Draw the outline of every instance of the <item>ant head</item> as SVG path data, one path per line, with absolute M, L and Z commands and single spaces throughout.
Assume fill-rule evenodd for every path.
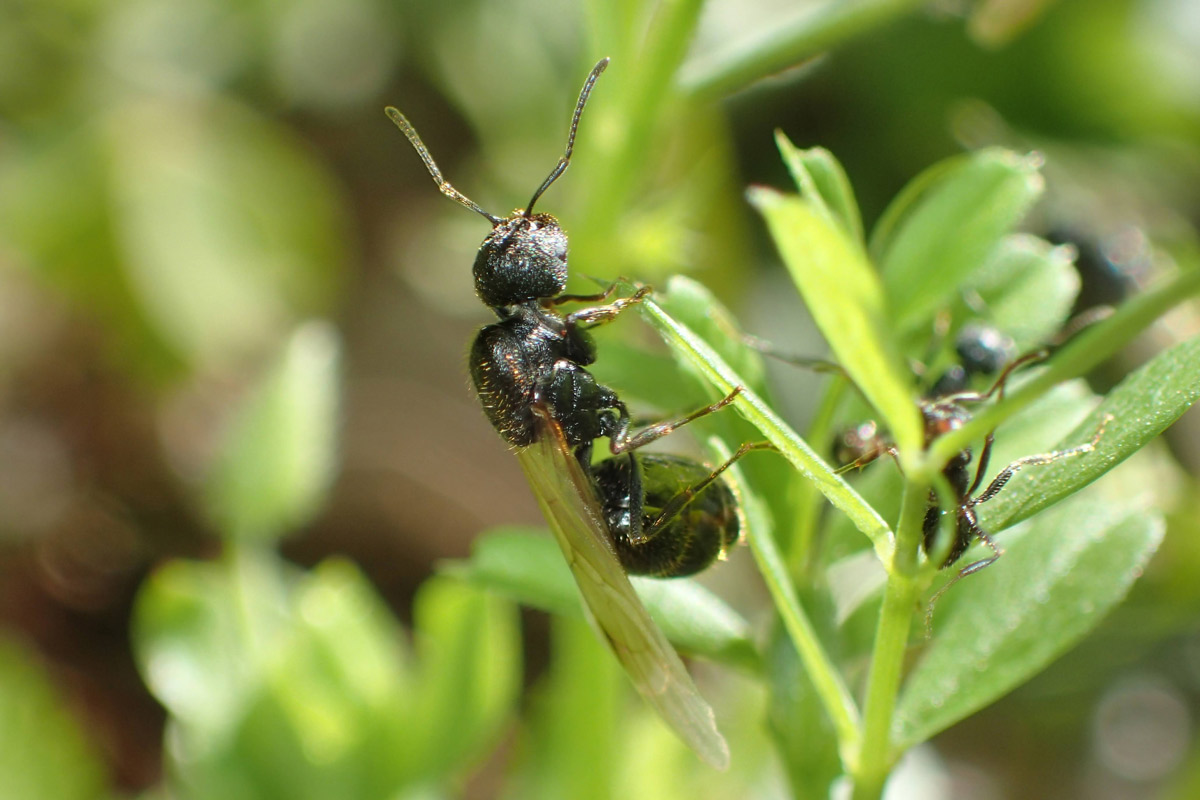
M 473 270 L 476 291 L 481 300 L 490 307 L 502 307 L 557 295 L 565 289 L 568 273 L 567 261 L 568 245 L 567 235 L 555 218 L 548 213 L 527 215 L 520 209 L 507 218 L 498 222 L 479 248 Z
M 445 179 L 416 131 L 400 111 L 392 107 L 385 108 L 387 114 L 406 136 L 424 163 L 442 193 L 492 222 L 493 230 L 485 239 L 478 252 L 473 269 L 477 294 L 486 305 L 497 308 L 555 296 L 565 289 L 567 277 L 567 236 L 555 218 L 548 214 L 533 214 L 533 207 L 541 196 L 568 167 L 581 115 L 595 83 L 609 61 L 605 57 L 594 66 L 581 91 L 574 113 L 564 154 L 533 195 L 526 208 L 515 211 L 506 218 L 495 217 L 456 189 Z

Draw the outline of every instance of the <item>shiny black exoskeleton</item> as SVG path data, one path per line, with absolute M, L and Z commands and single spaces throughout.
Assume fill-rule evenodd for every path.
M 718 554 L 727 551 L 740 538 L 740 523 L 735 496 L 729 487 L 700 463 L 677 456 L 658 454 L 630 454 L 604 460 L 595 467 L 595 477 L 606 522 L 619 558 L 629 573 L 659 577 L 689 576 L 707 568 Z M 680 486 L 688 486 L 696 497 L 682 498 Z M 640 495 L 642 499 L 638 509 L 630 498 Z M 640 484 L 640 491 L 628 492 L 628 487 Z M 639 512 L 640 521 L 633 518 Z
M 606 302 L 615 287 L 595 295 L 563 295 L 568 277 L 568 237 L 552 215 L 532 212 L 535 202 L 568 167 L 579 122 L 593 86 L 609 61 L 603 58 L 591 71 L 577 101 L 564 154 L 526 206 L 503 218 L 489 214 L 447 182 L 413 127 L 399 111 L 389 106 L 387 113 L 416 149 L 443 194 L 488 219 L 494 227 L 481 244 L 473 268 L 476 293 L 500 319 L 480 330 L 470 352 L 470 374 L 485 412 L 499 434 L 513 447 L 528 447 L 542 434 L 534 406 L 547 410 L 594 487 L 608 521 L 609 533 L 621 562 L 629 572 L 663 577 L 696 573 L 711 563 L 739 538 L 739 529 L 733 493 L 718 475 L 746 449 L 715 471 L 679 457 L 639 456 L 632 451 L 697 418 L 725 406 L 737 393 L 681 419 L 653 425 L 633 434 L 628 409 L 613 390 L 597 382 L 586 367 L 595 362 L 596 350 L 587 328 L 610 321 L 650 293 L 646 286 L 631 296 L 564 315 L 556 307 L 569 302 Z M 597 438 L 607 438 L 614 457 L 592 466 L 592 448 Z
M 1015 355 L 1015 345 L 1012 338 L 994 326 L 980 322 L 971 322 L 964 325 L 955 340 L 955 352 L 959 361 L 946 369 L 926 394 L 926 398 L 936 398 L 966 391 L 974 377 L 997 374 Z
M 943 511 L 936 492 L 931 489 L 923 525 L 923 548 L 927 554 L 934 555 L 938 547 L 938 534 L 943 513 L 955 513 L 954 537 L 941 563 L 943 569 L 958 561 L 974 541 L 981 541 L 992 551 L 992 555 L 968 565 L 959 571 L 958 578 L 977 572 L 995 562 L 1002 552 L 989 535 L 979 524 L 975 508 L 995 497 L 1019 470 L 1029 466 L 1046 464 L 1093 450 L 1104 430 L 1103 423 L 1090 442 L 1076 447 L 1024 457 L 1007 465 L 982 492 L 977 493 L 986 473 L 994 440 L 994 433 L 987 434 L 973 477 L 970 468 L 974 453 L 967 447 L 953 456 L 941 470 L 957 500 L 957 505 L 953 512 Z M 965 425 L 973 417 L 968 405 L 985 401 L 995 395 L 1002 398 L 1006 382 L 1013 372 L 1023 366 L 1043 360 L 1050 351 L 1039 350 L 1012 361 L 1006 366 L 990 389 L 983 393 L 963 392 L 919 401 L 924 423 L 924 438 L 927 447 L 938 438 Z M 863 439 L 860 443 L 862 454 L 848 467 L 860 467 L 885 454 L 896 454 L 893 444 L 881 433 L 873 440 Z
M 983 495 L 971 497 L 981 482 L 989 460 L 993 438 L 990 434 L 985 441 L 973 481 L 969 469 L 974 454 L 967 448 L 955 454 L 941 470 L 958 501 L 954 539 L 941 567 L 947 567 L 956 562 L 976 538 L 984 542 L 995 552 L 992 560 L 1000 553 L 987 533 L 979 526 L 975 506 L 993 497 L 1008 481 L 1016 470 L 1011 466 L 1001 473 Z M 922 402 L 921 409 L 924 421 L 926 446 L 941 436 L 961 427 L 971 419 L 971 414 L 963 403 L 972 400 L 974 396 Z M 923 522 L 923 546 L 927 554 L 932 553 L 936 546 L 942 512 L 936 492 L 931 491 L 928 506 Z M 982 569 L 985 563 L 976 568 Z

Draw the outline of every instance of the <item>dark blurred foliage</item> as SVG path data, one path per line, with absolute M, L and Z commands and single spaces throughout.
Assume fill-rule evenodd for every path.
M 962 3 L 942 3 L 838 46 L 833 53 L 708 107 L 661 99 L 674 112 L 640 119 L 625 90 L 642 66 L 630 32 L 642 32 L 649 14 L 637 3 L 569 4 L 355 0 L 122 0 L 5 0 L 0 18 L 0 621 L 63 695 L 117 791 L 139 791 L 159 781 L 162 712 L 144 689 L 129 651 L 132 597 L 153 566 L 170 557 L 214 555 L 213 521 L 199 497 L 232 409 L 299 321 L 325 316 L 340 329 L 345 356 L 339 477 L 324 512 L 284 548 L 301 565 L 341 552 L 359 562 L 402 620 L 437 559 L 466 554 L 473 534 L 494 523 L 540 521 L 515 461 L 489 428 L 466 384 L 465 347 L 489 313 L 473 298 L 468 268 L 486 226 L 439 196 L 415 155 L 381 112 L 386 103 L 403 108 L 455 184 L 494 214 L 523 203 L 559 153 L 570 104 L 589 65 L 602 54 L 614 58 L 584 123 L 574 166 L 542 202 L 571 230 L 576 275 L 649 279 L 691 270 L 743 312 L 746 327 L 810 352 L 818 348 L 739 193 L 745 183 L 786 181 L 770 133 L 778 126 L 798 143 L 827 146 L 845 163 L 868 221 L 915 172 L 965 146 L 997 143 L 1046 153 L 1049 193 L 1035 226 L 1071 242 L 1125 291 L 1137 291 L 1151 246 L 1194 246 L 1187 231 L 1200 220 L 1200 16 L 1189 0 L 1062 0 L 1004 42 Z M 985 795 L 1134 797 L 1183 763 L 1200 700 L 1195 484 L 1187 484 L 1177 526 L 1135 597 L 1099 634 L 1036 682 L 938 740 L 952 774 Z M 1130 723 L 1111 707 L 1132 702 L 1148 726 L 1184 714 L 1177 759 L 1151 775 L 1111 754 Z M 712 1 L 690 52 L 694 61 L 727 40 L 769 29 L 786 3 Z M 1195 413 L 1178 425 L 1172 444 L 1184 464 L 1199 463 Z M 1194 332 L 1194 319 L 1173 318 L 1152 332 L 1163 340 Z M 1155 691 L 1166 718 L 1128 698 Z

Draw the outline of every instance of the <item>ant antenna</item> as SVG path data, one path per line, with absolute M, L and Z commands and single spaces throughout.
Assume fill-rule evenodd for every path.
M 556 166 L 534 194 L 526 208 L 523 215 L 527 219 L 531 216 L 533 206 L 540 197 L 568 167 L 572 153 L 577 130 L 583 110 L 595 83 L 600 75 L 606 68 L 609 62 L 609 57 L 604 57 L 594 66 L 583 86 L 575 109 L 564 154 Z
M 415 129 L 402 113 L 394 107 L 389 106 L 384 109 L 388 116 L 405 135 L 424 163 L 441 192 L 451 199 L 487 218 L 494 226 L 499 225 L 503 220 L 483 210 L 480 206 L 456 189 L 445 179 L 428 150 Z M 565 168 L 565 163 L 559 170 L 559 173 Z M 578 120 L 578 111 L 576 112 L 576 123 Z M 574 125 L 572 131 L 572 140 L 574 136 Z M 593 76 L 590 82 L 595 82 Z

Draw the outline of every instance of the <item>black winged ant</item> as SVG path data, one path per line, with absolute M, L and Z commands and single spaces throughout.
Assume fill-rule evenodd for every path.
M 557 310 L 564 304 L 608 301 L 617 285 L 592 295 L 565 294 L 568 272 L 568 237 L 554 216 L 532 211 L 539 198 L 568 169 L 580 120 L 592 89 L 609 62 L 602 58 L 587 77 L 574 110 L 564 154 L 524 207 L 500 218 L 485 211 L 446 180 L 414 128 L 399 110 L 388 106 L 386 113 L 411 142 L 443 194 L 487 219 L 493 227 L 480 246 L 473 268 L 476 293 L 500 320 L 480 329 L 469 355 L 471 377 L 486 415 L 504 440 L 522 451 L 548 436 L 547 424 L 559 429 L 553 434 L 577 460 L 590 487 L 563 485 L 561 491 L 593 491 L 602 509 L 601 523 L 627 573 L 665 577 L 690 575 L 707 567 L 741 537 L 736 498 L 720 473 L 753 446 L 745 447 L 714 471 L 679 456 L 641 454 L 634 451 L 690 422 L 724 407 L 740 392 L 736 389 L 722 400 L 686 416 L 633 431 L 630 412 L 614 390 L 599 383 L 586 368 L 596 360 L 596 348 L 588 330 L 612 320 L 652 292 L 643 286 L 634 294 L 566 314 Z M 607 437 L 612 457 L 592 465 L 593 442 Z

